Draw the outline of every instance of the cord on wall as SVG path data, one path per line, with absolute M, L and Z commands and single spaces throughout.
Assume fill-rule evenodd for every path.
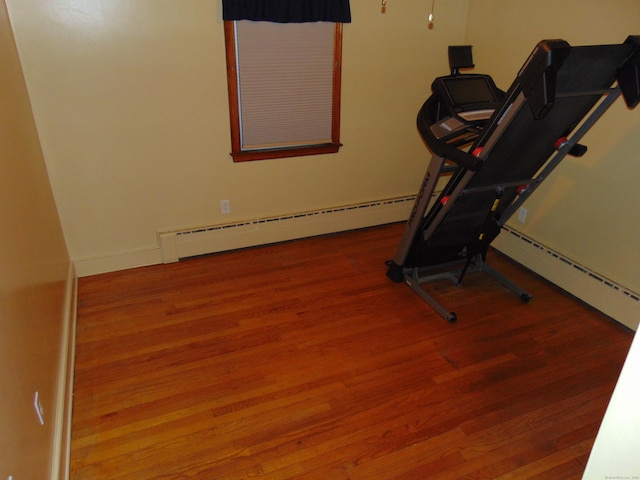
M 428 25 L 429 29 L 433 29 L 434 25 L 434 20 L 435 0 L 431 0 L 431 8 L 430 12 L 428 16 Z M 387 0 L 381 0 L 381 13 L 386 13 Z

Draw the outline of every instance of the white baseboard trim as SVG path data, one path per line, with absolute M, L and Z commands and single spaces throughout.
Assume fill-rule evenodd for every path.
M 145 266 L 158 264 L 162 263 L 162 251 L 159 245 L 150 247 L 120 252 L 115 252 L 103 255 L 73 259 L 74 264 L 77 276 L 81 277 Z
M 495 248 L 591 306 L 633 330 L 637 330 L 640 322 L 640 295 L 572 260 L 568 257 L 547 247 L 515 230 L 507 226 L 491 245 Z
M 65 304 L 63 318 L 63 328 L 60 345 L 60 361 L 58 370 L 54 434 L 52 450 L 51 480 L 69 480 L 70 470 L 73 387 L 75 352 L 75 341 L 77 310 L 77 278 L 73 264 L 70 262 L 66 283 L 65 296 Z
M 245 221 L 170 231 L 158 232 L 159 242 L 161 246 L 163 262 L 168 263 L 177 261 L 182 258 L 255 246 L 368 227 L 405 220 L 408 216 L 415 197 L 411 196 L 305 212 L 300 212 L 274 217 L 262 218 Z
M 102 255 L 73 259 L 76 273 L 79 277 L 163 263 L 175 262 L 182 258 L 243 248 L 374 226 L 406 220 L 416 196 L 407 196 L 304 212 L 299 212 L 270 217 L 204 226 L 167 230 L 157 232 L 158 245 L 139 249 Z

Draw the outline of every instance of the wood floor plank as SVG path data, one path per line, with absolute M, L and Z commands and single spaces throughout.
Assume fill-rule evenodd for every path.
M 175 263 L 81 278 L 79 283 L 76 358 L 72 436 L 72 480 L 155 479 L 373 480 L 470 479 L 579 479 L 632 339 L 631 332 L 497 253 L 491 251 L 488 261 L 535 296 L 527 305 L 482 273 L 469 274 L 461 288 L 442 281 L 429 290 L 455 309 L 459 319 L 454 325 L 443 321 L 406 286 L 386 279 L 384 262 L 393 255 L 404 225 L 392 225 L 209 256 Z

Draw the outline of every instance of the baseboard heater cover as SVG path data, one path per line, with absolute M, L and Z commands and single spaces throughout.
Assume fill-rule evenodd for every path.
M 176 262 L 183 258 L 290 240 L 372 226 L 406 220 L 415 199 L 415 195 L 368 202 L 262 218 L 168 231 L 158 232 L 158 237 L 164 263 Z
M 495 248 L 583 301 L 633 330 L 637 330 L 640 319 L 640 294 L 573 260 L 508 226 L 504 226 L 502 232 L 496 239 L 493 245 Z

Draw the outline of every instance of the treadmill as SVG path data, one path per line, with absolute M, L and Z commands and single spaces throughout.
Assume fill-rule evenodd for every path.
M 470 45 L 449 47 L 450 75 L 436 78 L 432 85 L 432 93 L 417 114 L 417 127 L 432 156 L 393 259 L 387 262 L 387 276 L 395 282 L 405 282 L 444 319 L 455 323 L 457 316 L 428 293 L 424 285 L 447 278 L 460 286 L 466 273 L 483 270 L 527 302 L 533 297 L 485 262 L 490 243 L 498 236 L 504 224 L 567 155 L 582 156 L 588 151 L 579 141 L 621 95 L 629 109 L 633 108 L 640 102 L 640 36 L 630 36 L 621 44 L 573 47 L 563 40 L 545 40 L 538 43 L 518 73 L 510 88 L 505 92 L 497 88 L 489 75 L 460 73 L 461 69 L 474 67 Z M 436 199 L 434 193 L 439 180 L 450 177 Z

